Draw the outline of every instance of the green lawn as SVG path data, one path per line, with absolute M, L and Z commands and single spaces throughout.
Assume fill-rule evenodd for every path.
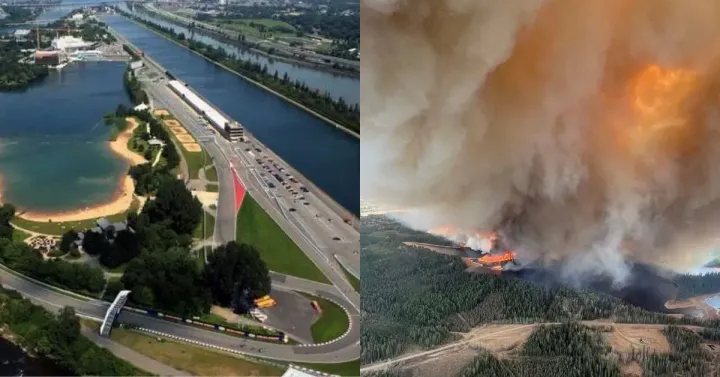
M 259 38 L 265 38 L 283 36 L 294 36 L 296 29 L 295 27 L 283 21 L 268 19 L 227 19 L 225 20 L 210 22 L 219 27 L 231 30 L 234 30 L 246 35 Z M 263 34 L 257 26 L 251 26 L 251 23 L 258 25 L 264 25 L 267 29 Z M 276 27 L 285 28 L 285 32 L 271 29 Z
M 196 259 L 198 270 L 202 271 L 205 265 L 205 258 L 206 250 L 209 249 L 205 247 L 196 251 Z
M 13 231 L 12 238 L 14 242 L 22 242 L 31 236 L 29 234 L 18 229 L 13 229 Z
M 246 194 L 241 208 L 237 216 L 236 240 L 240 243 L 245 243 L 254 246 L 258 251 L 270 270 L 281 273 L 295 276 L 329 284 L 331 283 L 320 270 L 287 235 L 250 195 Z
M 345 333 L 349 327 L 349 319 L 345 311 L 339 306 L 333 302 L 322 298 L 305 293 L 297 292 L 313 301 L 316 301 L 322 310 L 322 315 L 315 321 L 311 327 L 312 336 L 315 343 L 327 342 L 336 339 Z
M 203 238 L 203 224 L 202 219 L 198 226 L 193 233 L 193 237 L 198 239 L 204 239 L 212 237 L 214 233 L 215 219 L 211 214 L 206 212 L 205 223 L 205 237 Z
M 96 226 L 96 222 L 99 218 L 78 221 L 64 222 L 39 222 L 23 219 L 17 216 L 15 216 L 11 221 L 14 225 L 27 230 L 49 235 L 61 235 L 72 228 L 78 231 L 91 228 Z M 131 206 L 126 212 L 105 217 L 111 222 L 124 221 L 129 213 L 136 212 L 139 208 L 140 203 L 137 199 L 133 199 Z
M 355 290 L 356 292 L 360 292 L 360 280 L 357 278 L 346 269 L 342 264 L 338 263 L 340 266 L 346 278 Z
M 219 185 L 217 184 L 207 184 L 205 188 L 206 191 L 211 192 L 218 192 L 219 190 Z
M 241 376 L 245 375 L 262 376 L 282 376 L 284 369 L 274 366 L 261 363 L 252 362 L 248 360 L 185 343 L 172 341 L 164 338 L 158 342 L 156 337 L 150 336 L 131 330 L 116 328 L 111 333 L 111 339 L 157 361 L 179 370 L 185 371 L 192 375 L 201 376 Z
M 317 371 L 343 376 L 360 376 L 360 360 L 358 359 L 353 361 L 343 363 L 329 364 L 301 363 L 297 363 L 297 365 L 311 369 Z
M 216 169 L 214 165 L 205 170 L 205 176 L 207 180 L 212 182 L 216 182 L 218 181 L 218 177 Z
M 128 263 L 124 263 L 126 264 L 122 264 L 119 266 L 111 269 L 103 267 L 104 270 L 111 273 L 124 273 L 127 267 Z

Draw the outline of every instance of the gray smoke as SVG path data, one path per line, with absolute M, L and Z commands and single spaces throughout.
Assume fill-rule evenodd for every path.
M 541 259 L 567 259 L 569 277 L 593 272 L 610 272 L 621 282 L 627 273 L 626 259 L 654 263 L 682 270 L 706 261 L 708 247 L 714 244 L 720 227 L 720 99 L 717 58 L 720 51 L 720 0 L 405 0 L 364 0 L 361 4 L 362 97 L 361 196 L 412 210 L 401 218 L 419 230 L 445 225 L 463 229 L 496 230 L 521 254 Z

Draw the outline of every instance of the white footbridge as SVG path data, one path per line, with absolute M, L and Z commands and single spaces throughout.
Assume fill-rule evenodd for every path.
M 114 321 L 117 317 L 125 304 L 131 291 L 129 290 L 120 291 L 110 306 L 107 311 L 104 319 L 100 328 L 100 335 L 105 337 L 109 336 L 110 331 L 112 327 Z

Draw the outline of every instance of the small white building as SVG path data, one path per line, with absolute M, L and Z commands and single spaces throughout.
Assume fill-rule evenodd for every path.
M 130 64 L 130 68 L 133 70 L 139 69 L 139 68 L 143 67 L 143 63 L 144 64 L 142 60 L 138 60 L 136 61 L 131 61 Z
M 143 111 L 149 109 L 149 106 L 147 104 L 143 103 L 140 104 L 134 107 L 134 110 L 139 111 Z
M 13 33 L 13 37 L 18 41 L 25 41 L 31 31 L 27 29 L 18 29 Z
M 79 13 L 75 14 L 70 18 L 74 21 L 82 21 L 84 19 L 84 15 L 82 13 Z

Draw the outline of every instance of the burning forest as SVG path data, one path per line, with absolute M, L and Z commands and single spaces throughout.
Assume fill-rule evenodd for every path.
M 503 1 L 367 0 L 362 2 L 362 92 L 361 191 L 362 197 L 410 209 L 398 217 L 416 229 L 431 230 L 444 226 L 446 237 L 476 250 L 487 250 L 493 242 L 488 235 L 497 234 L 520 261 L 543 262 L 563 261 L 560 274 L 572 279 L 604 273 L 620 284 L 630 278 L 633 262 L 646 263 L 681 271 L 707 263 L 710 246 L 716 244 L 720 227 L 720 43 L 720 0 L 523 0 Z

